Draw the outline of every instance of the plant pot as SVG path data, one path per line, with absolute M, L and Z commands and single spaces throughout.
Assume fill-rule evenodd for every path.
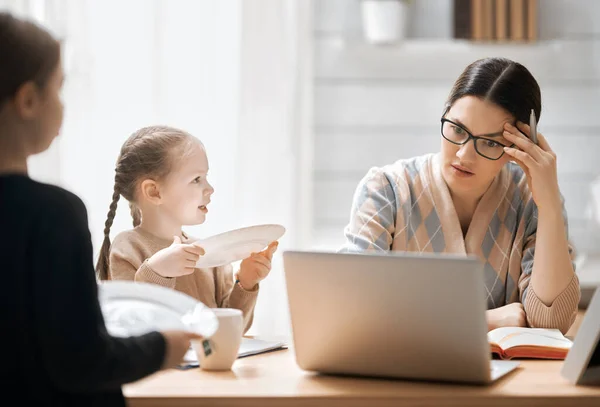
M 391 44 L 405 39 L 409 8 L 407 2 L 402 0 L 361 0 L 361 4 L 363 31 L 366 41 L 375 44 Z

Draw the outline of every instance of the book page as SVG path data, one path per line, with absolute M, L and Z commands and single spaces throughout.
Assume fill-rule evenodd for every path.
M 555 329 L 534 328 L 512 327 L 504 327 L 493 330 L 488 333 L 488 341 L 493 344 L 497 344 L 501 348 L 505 350 L 518 346 L 539 347 L 565 349 L 569 349 L 573 343 L 563 335 L 559 330 Z

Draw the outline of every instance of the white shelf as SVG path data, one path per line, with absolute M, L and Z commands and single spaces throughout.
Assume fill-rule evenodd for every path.
M 497 43 L 475 42 L 464 40 L 431 40 L 409 39 L 394 45 L 372 45 L 360 40 L 350 40 L 339 37 L 327 37 L 317 39 L 315 45 L 315 75 L 317 79 L 436 80 L 453 80 L 470 63 L 480 58 L 495 56 L 505 57 L 521 63 L 528 67 L 540 82 L 557 81 L 600 81 L 600 42 L 588 41 L 553 40 L 528 43 Z

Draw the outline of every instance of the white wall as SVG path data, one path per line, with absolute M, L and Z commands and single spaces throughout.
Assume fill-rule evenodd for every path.
M 358 182 L 371 166 L 388 164 L 398 159 L 437 150 L 440 144 L 439 119 L 445 99 L 455 79 L 466 65 L 476 59 L 487 56 L 505 56 L 516 60 L 527 66 L 537 78 L 542 89 L 543 108 L 539 130 L 548 138 L 559 158 L 559 181 L 569 212 L 571 234 L 580 251 L 600 246 L 600 236 L 593 236 L 585 212 L 590 199 L 588 188 L 591 181 L 600 174 L 600 116 L 597 112 L 600 105 L 600 23 L 600 2 L 589 0 L 582 1 L 550 0 L 540 1 L 540 42 L 530 45 L 491 45 L 451 41 L 452 0 L 421 0 L 411 3 L 414 12 L 408 41 L 400 46 L 376 47 L 364 44 L 361 37 L 359 1 L 323 0 L 316 3 L 315 16 L 315 41 L 314 116 L 315 144 L 313 218 L 314 246 L 335 249 L 343 242 L 343 228 L 348 221 L 353 192 Z

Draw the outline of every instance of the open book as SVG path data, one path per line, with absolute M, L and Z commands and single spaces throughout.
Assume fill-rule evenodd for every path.
M 572 345 L 572 341 L 565 337 L 559 330 L 555 329 L 512 327 L 501 327 L 488 332 L 488 340 L 490 344 L 492 353 L 502 359 L 524 358 L 539 359 L 551 359 L 564 360 L 567 354 Z

